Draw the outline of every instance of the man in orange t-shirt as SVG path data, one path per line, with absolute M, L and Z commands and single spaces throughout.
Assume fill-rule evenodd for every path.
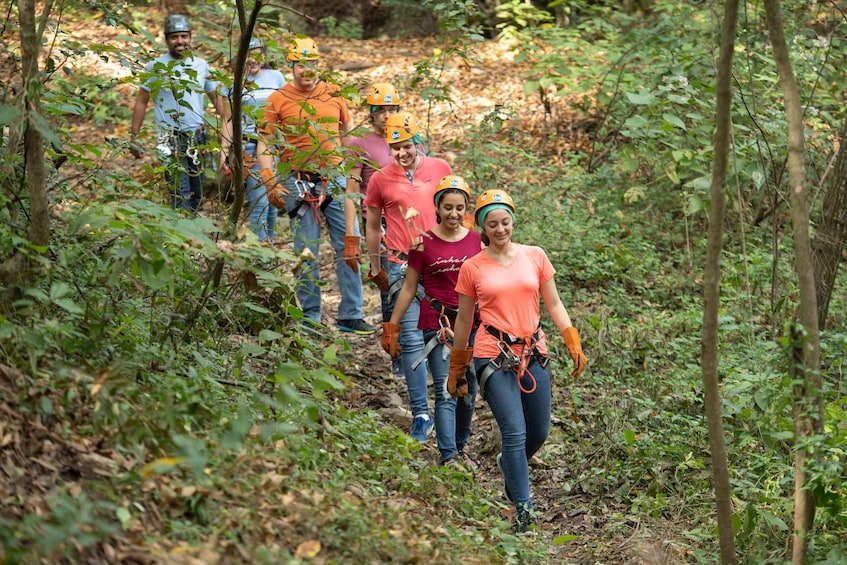
M 321 320 L 321 295 L 318 257 L 321 233 L 320 218 L 325 218 L 336 257 L 335 265 L 341 297 L 336 326 L 339 330 L 364 335 L 375 333 L 375 329 L 362 319 L 363 290 L 360 274 L 345 262 L 345 207 L 355 204 L 344 196 L 347 181 L 341 170 L 343 158 L 342 146 L 354 125 L 352 116 L 344 100 L 335 89 L 321 81 L 315 65 L 319 58 L 317 46 L 311 38 L 293 39 L 288 53 L 293 79 L 268 97 L 260 130 L 262 138 L 256 146 L 260 172 L 268 192 L 268 201 L 288 214 L 294 239 L 294 251 L 299 254 L 309 247 L 315 259 L 307 260 L 298 273 L 296 291 L 298 302 L 307 319 L 319 325 Z M 278 180 L 270 147 L 277 147 L 282 181 Z M 354 237 L 358 242 L 359 233 L 357 225 Z

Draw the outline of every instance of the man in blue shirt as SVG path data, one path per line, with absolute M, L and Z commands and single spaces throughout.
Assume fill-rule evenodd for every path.
M 171 192 L 171 204 L 174 209 L 183 209 L 192 214 L 197 214 L 203 194 L 203 167 L 202 150 L 206 143 L 204 108 L 206 93 L 222 118 L 227 116 L 225 100 L 218 92 L 220 85 L 212 79 L 210 67 L 206 61 L 191 54 L 192 27 L 185 15 L 169 15 L 165 21 L 164 30 L 168 51 L 147 65 L 144 82 L 139 89 L 133 111 L 130 133 L 133 139 L 138 136 L 151 95 L 153 99 L 157 140 L 157 154 L 166 165 L 165 178 Z M 136 158 L 140 158 L 144 151 L 133 141 L 129 149 Z

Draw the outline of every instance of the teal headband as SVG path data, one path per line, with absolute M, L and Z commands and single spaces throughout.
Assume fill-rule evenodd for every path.
M 369 113 L 372 114 L 376 113 L 384 109 L 389 107 L 393 107 L 399 109 L 399 105 L 370 105 L 369 108 Z
M 515 220 L 515 215 L 511 208 L 508 205 L 500 203 L 494 203 L 483 207 L 479 213 L 479 225 L 484 227 L 485 218 L 489 212 L 494 210 L 501 209 L 508 211 L 512 219 L 513 224 Z

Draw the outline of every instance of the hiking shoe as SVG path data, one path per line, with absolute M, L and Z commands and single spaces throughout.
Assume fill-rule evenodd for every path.
M 375 333 L 376 328 L 368 324 L 363 319 L 351 320 L 353 319 L 341 320 L 341 319 L 337 321 L 336 327 L 339 331 L 357 334 L 358 335 L 369 335 Z
M 458 456 L 465 465 L 471 469 L 475 471 L 478 469 L 478 465 L 476 461 L 466 452 L 462 450 L 458 451 Z
M 422 415 L 415 416 L 410 436 L 412 438 L 422 442 L 426 440 L 433 427 L 433 419 L 428 415 L 424 414 Z
M 505 475 L 503 469 L 501 460 L 502 456 L 502 452 L 497 454 L 496 463 L 500 471 L 504 478 L 504 492 L 505 496 L 509 503 L 514 504 L 514 501 L 512 497 L 507 484 L 505 480 Z
M 392 375 L 399 377 L 404 377 L 404 371 L 403 366 L 402 357 L 398 356 L 391 359 L 391 371 Z
M 439 467 L 457 467 L 461 465 L 461 464 L 457 456 L 454 455 L 449 458 L 445 460 L 440 462 Z
M 517 507 L 516 521 L 515 530 L 517 535 L 530 535 L 536 533 L 537 529 L 536 521 L 533 511 L 528 506 L 522 504 Z

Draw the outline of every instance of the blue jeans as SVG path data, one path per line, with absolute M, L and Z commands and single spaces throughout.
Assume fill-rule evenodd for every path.
M 501 433 L 502 464 L 505 482 L 516 506 L 531 509 L 532 505 L 530 496 L 528 460 L 541 448 L 549 433 L 551 414 L 552 393 L 550 375 L 534 358 L 527 369 L 535 377 L 536 387 L 534 393 L 524 393 L 518 387 L 516 373 L 499 369 L 492 373 L 486 383 L 485 398 L 496 420 Z M 488 363 L 489 359 L 475 357 L 474 362 L 477 372 Z M 522 382 L 525 389 L 531 388 L 531 383 L 525 374 Z
M 268 202 L 265 185 L 257 177 L 259 169 L 258 163 L 256 163 L 246 181 L 246 196 L 248 201 L 250 221 L 251 226 L 260 241 L 268 240 L 273 243 L 275 235 L 275 225 L 278 215 L 278 210 Z M 256 142 L 246 142 L 244 148 L 245 154 L 255 156 Z
M 169 160 L 165 162 L 165 178 L 171 195 L 171 207 L 176 210 L 183 209 L 194 216 L 200 208 L 203 194 L 204 177 L 202 152 L 195 153 L 193 157 L 189 156 L 189 150 L 198 151 L 198 145 L 206 145 L 205 134 L 202 130 L 198 132 L 190 131 L 172 135 L 169 142 L 172 153 Z
M 318 212 L 318 219 L 322 216 L 326 221 L 332 246 L 335 252 L 334 260 L 341 299 L 337 314 L 338 320 L 353 320 L 362 319 L 363 290 L 360 275 L 354 272 L 343 260 L 345 228 L 344 203 L 343 197 L 346 185 L 346 177 L 340 176 L 329 181 L 327 188 L 328 195 L 334 193 L 339 196 L 331 201 L 322 211 Z M 284 178 L 283 185 L 290 193 L 284 197 L 294 239 L 294 251 L 299 255 L 307 246 L 318 259 L 321 233 L 321 225 L 317 222 L 311 207 L 305 205 L 301 208 L 298 200 L 297 175 L 293 174 Z M 311 260 L 304 263 L 297 275 L 296 293 L 300 307 L 308 319 L 320 324 L 321 314 L 321 297 L 319 264 L 317 260 Z M 306 210 L 301 216 L 296 213 L 297 209 Z M 359 235 L 359 227 L 355 225 L 355 235 Z M 315 190 L 320 192 L 320 185 Z
M 427 361 L 422 362 L 414 371 L 412 366 L 422 353 L 424 346 L 423 332 L 417 327 L 419 316 L 420 304 L 418 300 L 413 300 L 400 321 L 400 333 L 398 341 L 402 349 L 401 355 L 403 363 L 403 369 L 409 396 L 410 406 L 413 416 L 424 415 L 429 416 L 429 411 L 427 389 Z M 390 285 L 401 278 L 401 265 L 390 260 L 383 263 L 386 268 Z M 390 297 L 390 308 L 393 312 L 396 293 Z M 418 286 L 419 295 L 423 294 L 422 287 Z
M 435 394 L 435 424 L 437 444 L 441 455 L 442 463 L 452 458 L 460 451 L 464 450 L 469 438 L 477 391 L 477 383 L 474 373 L 468 368 L 468 394 L 458 399 L 453 399 L 447 391 L 447 381 L 449 373 L 449 350 L 443 344 L 438 346 L 430 352 L 427 359 L 433 379 L 433 386 Z M 425 343 L 435 336 L 436 331 L 425 331 L 424 335 Z M 470 340 L 471 346 L 473 342 L 473 335 Z

